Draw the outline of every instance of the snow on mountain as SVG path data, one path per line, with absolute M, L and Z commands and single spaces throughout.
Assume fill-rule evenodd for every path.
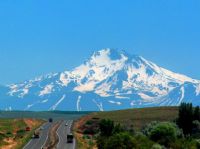
M 79 66 L 70 71 L 66 71 L 59 73 L 51 73 L 47 75 L 38 77 L 32 80 L 26 81 L 22 83 L 9 85 L 3 88 L 1 93 L 1 86 L 0 89 L 0 97 L 2 97 L 0 101 L 0 109 L 40 110 L 75 110 L 79 111 L 98 110 L 102 111 L 105 110 L 113 110 L 136 107 L 157 106 L 165 106 L 178 105 L 184 101 L 189 101 L 199 105 L 200 95 L 200 81 L 191 78 L 184 75 L 178 74 L 163 68 L 147 60 L 140 56 L 134 55 L 130 55 L 124 51 L 108 49 L 104 49 L 94 53 L 89 59 Z

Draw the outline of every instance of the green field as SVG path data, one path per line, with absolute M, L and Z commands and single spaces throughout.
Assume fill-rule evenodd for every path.
M 178 108 L 176 107 L 156 107 L 154 108 L 150 108 L 132 109 L 125 110 L 106 112 L 102 112 L 94 113 L 93 112 L 92 117 L 94 117 L 102 119 L 110 119 L 116 122 L 116 123 L 120 123 L 125 126 L 129 126 L 133 125 L 134 129 L 137 130 L 141 129 L 144 126 L 150 122 L 155 121 L 172 121 L 176 119 L 178 115 Z
M 19 149 L 23 146 L 29 141 L 32 136 L 35 129 L 42 125 L 44 121 L 40 120 L 29 120 L 29 121 L 34 122 L 34 124 L 33 126 L 32 124 L 31 131 L 26 131 L 26 127 L 28 126 L 26 122 L 27 121 L 28 121 L 27 119 L 7 119 L 3 118 L 5 119 L 0 119 L 0 148 L 4 148 L 5 146 L 9 145 L 13 146 L 11 148 L 15 149 Z

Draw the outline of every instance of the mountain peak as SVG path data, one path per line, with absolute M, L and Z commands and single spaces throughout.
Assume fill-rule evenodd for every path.
M 124 50 L 113 49 L 109 48 L 105 48 L 105 49 L 100 50 L 93 53 L 92 57 L 94 58 L 99 57 L 108 57 L 112 60 L 118 60 L 122 58 L 122 56 L 127 57 L 129 57 L 129 53 L 128 55 Z
M 3 98 L 8 100 L 1 102 L 6 104 L 0 104 L 0 109 L 5 109 L 11 106 L 14 109 L 32 109 L 30 110 L 41 109 L 46 110 L 50 109 L 63 110 L 76 110 L 73 108 L 77 106 L 77 110 L 83 109 L 84 110 L 98 110 L 98 108 L 106 110 L 136 107 L 167 105 L 176 105 L 185 100 L 193 100 L 187 96 L 188 92 L 184 88 L 190 88 L 190 93 L 195 100 L 199 96 L 200 80 L 195 80 L 184 75 L 178 74 L 158 66 L 152 62 L 147 60 L 140 56 L 128 54 L 123 50 L 121 50 L 106 48 L 93 53 L 93 55 L 84 63 L 70 71 L 63 71 L 65 72 L 51 74 L 18 84 L 9 85 L 8 88 L 2 89 L 3 93 L 0 92 L 0 96 L 5 92 L 5 97 Z M 12 100 L 18 102 L 18 98 L 23 103 L 16 107 L 15 103 L 7 102 Z M 192 85 L 187 86 L 187 82 Z

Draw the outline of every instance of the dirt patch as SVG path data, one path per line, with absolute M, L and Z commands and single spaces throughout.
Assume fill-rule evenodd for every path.
M 4 142 L 8 144 L 8 145 L 3 146 L 2 149 L 14 149 L 17 144 L 17 143 L 14 139 L 10 138 L 6 138 L 8 139 L 4 139 Z
M 24 119 L 24 121 L 28 127 L 32 128 L 36 126 L 38 123 L 36 120 L 32 119 Z
M 83 133 L 86 127 L 85 126 L 86 122 L 90 121 L 93 117 L 92 115 L 88 115 L 86 116 L 85 116 L 81 118 L 74 123 L 74 127 L 73 127 L 76 139 L 77 139 L 78 145 L 77 143 L 78 148 L 83 149 L 89 148 L 92 149 L 97 149 L 97 147 L 95 146 L 90 147 L 92 146 L 90 144 L 89 146 L 88 140 L 84 138 L 85 134 L 84 136 L 84 133 Z M 93 139 L 90 139 L 90 141 L 91 141 L 95 144 Z M 90 138 L 94 137 L 91 135 L 86 135 L 89 136 Z

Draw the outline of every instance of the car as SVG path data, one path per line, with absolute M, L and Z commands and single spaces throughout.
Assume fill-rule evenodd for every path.
M 51 118 L 49 118 L 49 122 L 52 123 L 53 121 L 53 119 Z
M 74 134 L 68 134 L 67 137 L 67 143 L 73 143 L 74 136 L 72 135 Z
M 68 126 L 68 123 L 66 123 L 65 126 Z
M 30 131 L 32 129 L 30 127 L 26 127 L 26 131 Z

